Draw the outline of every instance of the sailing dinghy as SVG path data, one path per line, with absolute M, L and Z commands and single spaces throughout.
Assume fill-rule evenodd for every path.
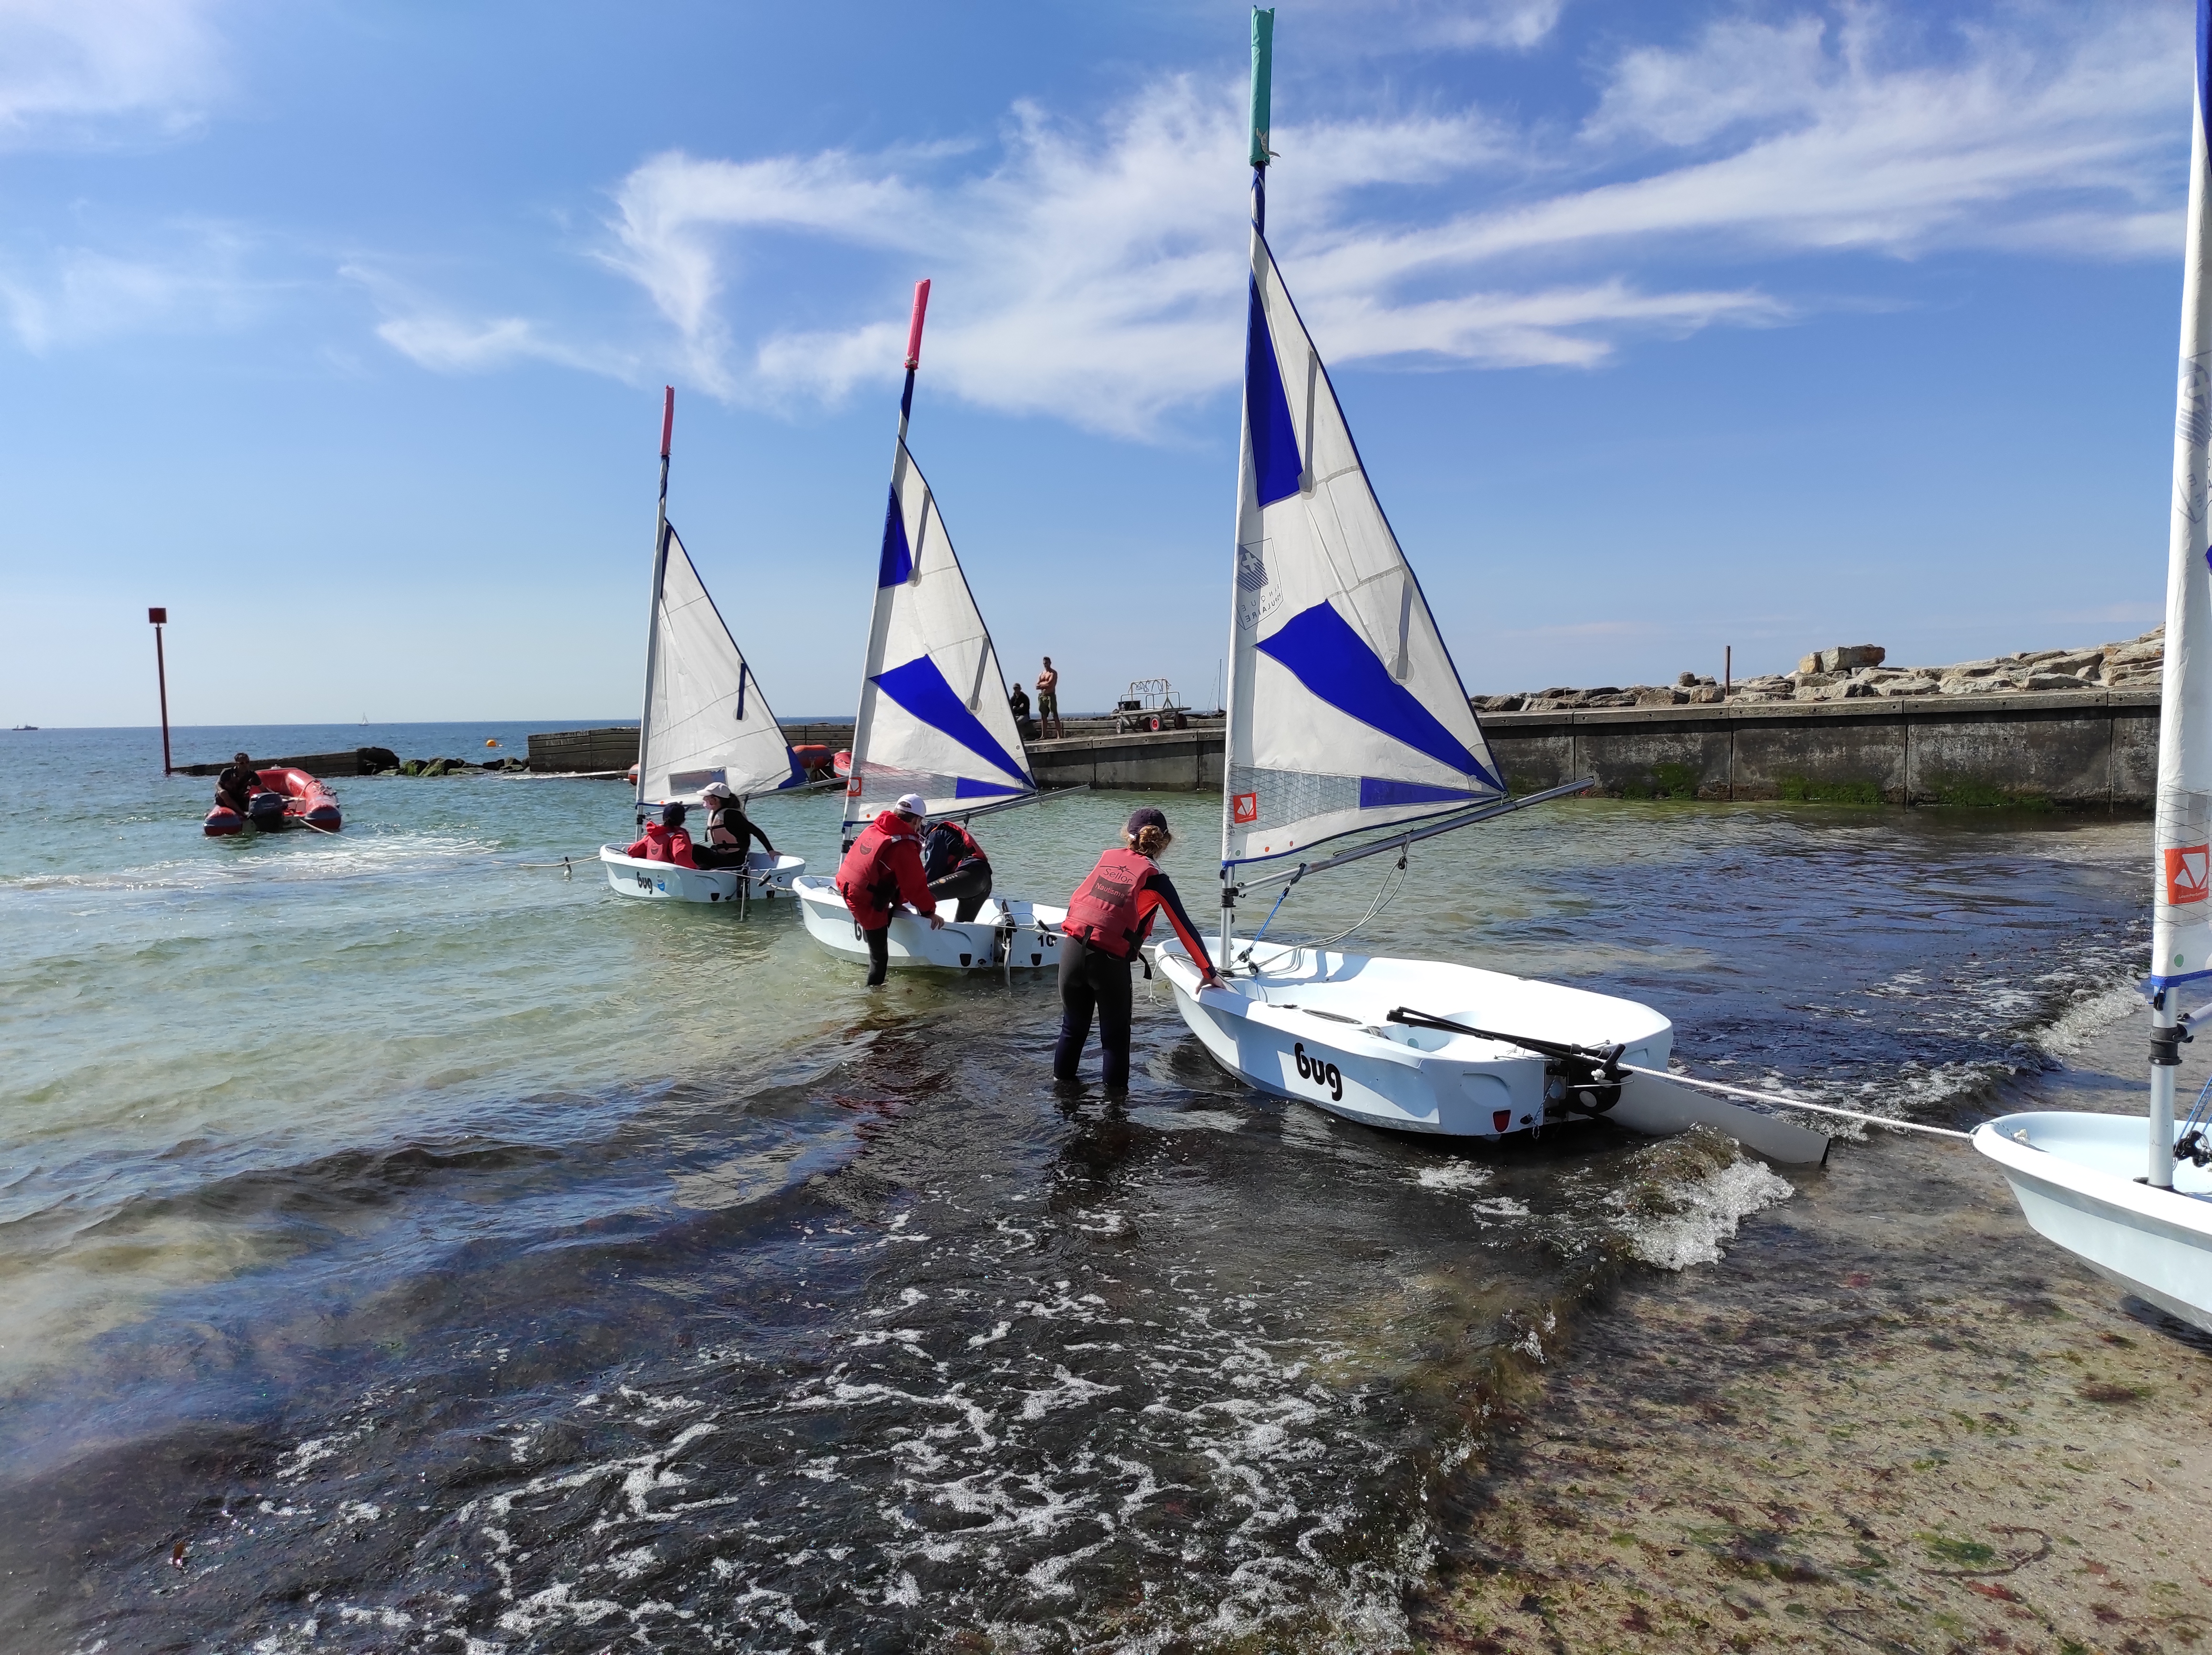
M 1222 828 L 1221 985 L 1200 989 L 1196 966 L 1175 941 L 1154 949 L 1185 1021 L 1217 1061 L 1255 1087 L 1375 1127 L 1492 1140 L 1590 1115 L 1656 1134 L 1709 1122 L 1775 1160 L 1820 1161 L 1828 1140 L 1783 1118 L 1715 1099 L 1626 1067 L 1665 1070 L 1673 1028 L 1659 1012 L 1630 1001 L 1457 963 L 1385 958 L 1235 938 L 1231 924 L 1237 894 L 1392 850 L 1403 865 L 1412 843 L 1588 786 L 1587 782 L 1512 801 L 1425 597 L 1373 491 L 1328 373 L 1289 295 L 1263 233 L 1270 13 L 1254 11 L 1253 222 Z M 1383 835 L 1320 861 L 1286 864 L 1325 843 L 1381 829 Z
M 2208 227 L 2208 145 L 2212 131 L 2212 0 L 2197 0 L 2197 57 L 2173 464 L 2158 783 L 2154 819 L 2152 963 L 2146 984 L 2152 1015 L 2148 1111 L 2144 1118 L 2081 1112 L 2021 1112 L 1984 1123 L 1972 1133 L 1973 1147 L 2000 1166 L 2032 1228 L 2124 1288 L 2197 1328 L 2212 1331 L 2212 1083 L 2208 1085 L 2177 1137 L 2174 1118 L 2179 1047 L 2212 1009 L 2180 1009 L 2189 986 L 2212 979 L 2212 551 L 2208 547 L 2208 464 L 2212 464 L 2212 288 L 2207 288 Z
M 702 789 L 718 782 L 740 800 L 753 793 L 803 785 L 805 781 L 768 703 L 665 512 L 673 405 L 672 386 L 665 391 L 660 459 L 660 486 L 635 798 L 639 821 L 666 803 L 697 803 Z M 599 852 L 610 886 L 620 894 L 640 899 L 738 904 L 784 893 L 805 869 L 804 859 L 749 849 L 744 868 L 697 869 L 627 855 L 625 846 L 607 844 Z
M 904 794 L 920 794 L 931 818 L 973 816 L 1041 797 L 1012 712 L 998 658 L 929 486 L 907 447 L 906 438 L 930 282 L 917 283 L 907 351 L 905 384 L 860 694 L 848 765 L 842 844 L 848 849 L 867 823 Z M 1058 968 L 1059 930 L 1066 910 L 994 894 L 970 923 L 949 919 L 939 929 L 912 912 L 896 913 L 888 930 L 889 965 L 953 970 Z M 809 933 L 834 953 L 866 961 L 867 947 L 834 879 L 812 875 L 793 882 Z

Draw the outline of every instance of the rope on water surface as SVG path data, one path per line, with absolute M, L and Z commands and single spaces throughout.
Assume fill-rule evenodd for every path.
M 1622 1070 L 1714 1093 L 1748 1099 L 1776 1106 L 1837 1116 L 1890 1128 L 1970 1141 L 1970 1133 L 1806 1101 L 1794 1097 L 1757 1091 L 1730 1083 L 1711 1081 L 1629 1064 L 1620 1064 Z

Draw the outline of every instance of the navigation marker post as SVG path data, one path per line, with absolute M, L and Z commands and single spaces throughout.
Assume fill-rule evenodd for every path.
M 155 628 L 165 778 L 173 773 L 168 715 L 166 694 L 166 674 L 162 634 L 167 617 L 166 607 L 149 607 L 149 620 Z

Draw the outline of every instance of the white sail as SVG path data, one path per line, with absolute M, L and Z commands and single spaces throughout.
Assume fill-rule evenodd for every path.
M 2212 290 L 2204 265 L 2212 241 L 2207 235 L 2207 70 L 2201 40 L 2185 264 L 2154 841 L 2154 892 L 2151 984 L 2157 988 L 2212 974 L 2212 571 L 2208 571 L 2207 446 L 2212 444 Z
M 640 797 L 647 800 L 695 797 L 709 781 L 720 781 L 738 796 L 803 783 L 779 725 L 672 524 L 666 530 L 667 555 L 656 610 L 647 695 L 648 716 L 640 763 Z
M 921 794 L 933 815 L 1036 791 L 998 659 L 927 483 L 902 440 L 896 452 L 860 710 L 856 719 L 845 819 L 850 823 L 873 815 L 908 792 Z
M 1425 597 L 1372 491 L 1332 385 L 1261 236 L 1253 234 L 1223 856 L 1228 864 L 1284 856 L 1343 834 L 1450 813 L 1502 797 L 1503 780 Z

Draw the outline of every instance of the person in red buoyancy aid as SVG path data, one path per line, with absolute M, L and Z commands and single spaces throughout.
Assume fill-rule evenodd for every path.
M 948 819 L 939 821 L 928 833 L 923 845 L 924 873 L 932 895 L 938 902 L 956 902 L 956 921 L 965 924 L 975 919 L 993 888 L 993 873 L 986 853 L 964 825 Z
M 1210 956 L 1170 878 L 1153 860 L 1172 840 L 1164 816 L 1156 807 L 1141 807 L 1127 819 L 1121 848 L 1108 850 L 1069 900 L 1058 977 L 1064 1015 L 1054 1058 L 1054 1077 L 1061 1082 L 1074 1081 L 1095 1012 L 1099 1024 L 1106 1086 L 1125 1088 L 1128 1079 L 1133 992 L 1130 967 L 1158 912 L 1165 911 L 1175 932 L 1201 973 L 1201 987 L 1217 984 Z
M 660 822 L 645 825 L 642 837 L 627 847 L 625 854 L 635 858 L 696 869 L 697 865 L 690 837 L 683 826 L 688 812 L 681 803 L 672 802 L 663 806 Z
M 899 906 L 909 906 L 928 918 L 933 931 L 944 924 L 924 875 L 920 831 L 927 804 L 918 795 L 902 796 L 894 809 L 881 812 L 848 850 L 840 865 L 836 882 L 866 941 L 871 961 L 866 983 L 872 987 L 882 985 L 888 972 L 888 927 Z

